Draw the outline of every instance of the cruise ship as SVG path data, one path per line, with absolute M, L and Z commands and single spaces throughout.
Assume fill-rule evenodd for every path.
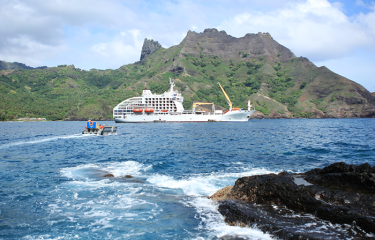
M 148 89 L 144 89 L 141 97 L 133 97 L 125 100 L 118 104 L 113 110 L 113 118 L 116 123 L 138 123 L 161 122 L 244 122 L 248 120 L 255 110 L 251 110 L 250 100 L 248 103 L 248 109 L 246 110 L 236 108 L 232 108 L 232 103 L 220 83 L 218 83 L 227 99 L 229 106 L 229 110 L 224 112 L 221 110 L 216 110 L 213 103 L 194 102 L 192 110 L 184 110 L 183 103 L 183 96 L 176 90 L 174 90 L 174 80 L 170 79 L 170 90 L 161 94 L 154 94 Z M 195 111 L 196 106 L 201 105 L 206 105 L 211 103 L 213 112 Z

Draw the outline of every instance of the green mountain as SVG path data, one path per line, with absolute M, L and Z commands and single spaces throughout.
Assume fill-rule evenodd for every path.
M 43 69 L 47 68 L 47 66 L 43 66 L 35 68 L 28 66 L 22 63 L 15 62 L 11 63 L 10 62 L 0 61 L 0 70 L 17 69 Z
M 169 77 L 175 78 L 176 88 L 184 95 L 184 109 L 190 109 L 193 101 L 203 101 L 214 102 L 223 107 L 227 107 L 226 100 L 217 83 L 220 82 L 230 97 L 234 107 L 246 108 L 247 100 L 251 100 L 257 111 L 253 114 L 253 118 L 280 118 L 303 117 L 312 118 L 371 117 L 375 117 L 375 97 L 360 85 L 334 73 L 325 67 L 317 67 L 306 58 L 301 57 L 297 58 L 290 50 L 276 42 L 269 33 L 247 34 L 241 38 L 236 38 L 215 29 L 207 29 L 202 33 L 189 31 L 183 41 L 178 45 L 165 49 L 156 41 L 145 39 L 140 61 L 133 64 L 125 65 L 115 70 L 102 70 L 92 69 L 88 71 L 65 65 L 51 68 L 23 70 L 17 69 L 0 71 L 0 120 L 10 120 L 22 117 L 44 117 L 50 120 L 84 120 L 89 117 L 100 120 L 112 119 L 112 108 L 124 99 L 135 96 L 139 96 L 144 88 L 148 88 L 155 93 L 161 93 L 169 89 Z

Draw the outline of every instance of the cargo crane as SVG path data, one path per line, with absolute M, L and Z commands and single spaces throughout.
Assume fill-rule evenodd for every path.
M 219 81 L 218 83 L 226 98 L 229 106 L 229 111 L 233 111 L 231 110 L 237 111 L 241 111 L 241 109 L 236 107 L 237 108 L 232 108 L 232 102 L 231 102 L 229 97 L 226 93 L 222 86 L 221 85 Z M 248 111 L 251 111 L 251 106 L 252 108 L 251 102 L 252 101 L 248 100 Z M 254 110 L 255 112 L 255 108 L 254 106 Z
M 232 111 L 232 103 L 229 97 L 225 91 L 219 81 L 218 84 L 223 92 L 227 100 L 227 102 L 229 106 L 229 111 Z

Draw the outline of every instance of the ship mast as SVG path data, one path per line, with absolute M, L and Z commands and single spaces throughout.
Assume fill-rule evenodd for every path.
M 174 80 L 173 80 L 170 78 L 169 77 L 171 86 L 170 88 L 170 92 L 173 93 L 173 88 L 175 85 L 174 84 Z

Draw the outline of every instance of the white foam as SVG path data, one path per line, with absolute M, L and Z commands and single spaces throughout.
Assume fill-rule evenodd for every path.
M 120 177 L 126 175 L 139 175 L 139 173 L 142 169 L 143 171 L 143 165 L 137 162 L 133 161 L 128 161 L 124 162 L 116 162 L 108 164 L 107 166 L 102 169 L 110 172 L 116 177 Z
M 232 185 L 239 177 L 270 173 L 270 171 L 262 168 L 254 169 L 242 168 L 243 172 L 231 173 L 215 173 L 203 175 L 195 175 L 185 179 L 175 179 L 175 177 L 158 174 L 152 174 L 148 176 L 146 171 L 152 168 L 152 166 L 146 166 L 134 161 L 128 161 L 124 162 L 114 162 L 95 164 L 85 164 L 74 167 L 61 169 L 62 175 L 73 180 L 65 184 L 72 192 L 72 197 L 76 202 L 70 206 L 67 206 L 67 202 L 62 201 L 50 206 L 51 212 L 59 212 L 59 206 L 65 209 L 63 214 L 67 217 L 74 216 L 76 209 L 91 209 L 84 213 L 85 218 L 91 219 L 94 221 L 91 225 L 94 231 L 113 227 L 110 223 L 111 219 L 131 221 L 134 219 L 148 221 L 156 217 L 163 212 L 163 209 L 159 208 L 156 203 L 146 201 L 138 197 L 144 195 L 157 197 L 155 193 L 143 191 L 144 186 L 132 185 L 126 182 L 116 181 L 109 179 L 101 179 L 90 177 L 99 171 L 105 171 L 110 173 L 117 177 L 127 175 L 147 177 L 147 181 L 156 187 L 163 189 L 179 189 L 187 196 L 184 202 L 187 206 L 195 208 L 201 222 L 198 227 L 204 232 L 208 232 L 211 237 L 215 236 L 220 238 L 231 237 L 241 237 L 245 239 L 272 239 L 268 234 L 263 234 L 260 230 L 252 228 L 243 228 L 235 226 L 228 226 L 225 222 L 223 216 L 218 212 L 217 205 L 212 201 L 205 197 L 214 193 L 220 189 L 228 185 Z M 105 193 L 109 187 L 117 191 L 115 194 L 93 199 L 87 198 L 76 191 L 90 191 L 93 193 L 102 188 Z M 132 212 L 133 207 L 142 209 L 145 205 L 151 205 L 152 210 L 147 206 L 147 212 Z M 121 209 L 122 214 L 120 216 L 115 209 Z M 71 201 L 69 198 L 65 201 Z
M 246 239 L 266 239 L 268 240 L 273 238 L 269 234 L 265 234 L 260 230 L 252 227 L 248 227 L 230 226 L 225 223 L 224 218 L 218 211 L 218 205 L 214 202 L 209 199 L 205 198 L 198 197 L 194 198 L 186 203 L 195 207 L 198 213 L 199 217 L 202 221 L 198 228 L 202 230 L 209 230 L 214 235 L 219 238 L 232 237 L 240 237 Z
M 114 226 L 110 224 L 109 223 L 110 219 L 104 218 L 105 219 L 100 219 L 91 224 L 91 226 L 99 226 L 97 225 L 101 226 L 100 229 L 111 228 Z M 99 230 L 98 228 L 97 230 Z
M 207 196 L 213 194 L 222 188 L 229 185 L 234 185 L 234 183 L 239 177 L 256 175 L 261 174 L 267 174 L 272 172 L 267 170 L 262 168 L 263 169 L 253 169 L 253 170 L 240 173 L 215 173 L 204 176 L 200 175 L 190 177 L 189 179 L 177 180 L 173 179 L 173 177 L 162 175 L 156 174 L 149 177 L 147 181 L 159 187 L 177 189 L 181 189 L 186 195 L 201 196 Z
M 213 194 L 220 189 L 231 184 L 232 186 L 239 177 L 273 173 L 265 168 L 259 168 L 257 169 L 244 169 L 244 172 L 234 173 L 214 173 L 206 175 L 201 175 L 193 176 L 187 179 L 180 180 L 176 180 L 172 177 L 158 174 L 153 175 L 147 179 L 147 181 L 159 187 L 165 188 L 180 189 L 187 195 L 192 197 L 184 203 L 190 207 L 194 207 L 198 213 L 199 217 L 202 221 L 198 228 L 198 229 L 207 230 L 217 237 L 219 238 L 232 237 L 240 237 L 246 239 L 273 239 L 269 234 L 265 234 L 260 230 L 255 228 L 249 227 L 230 226 L 225 223 L 224 218 L 218 211 L 218 207 L 216 203 L 205 197 Z M 197 237 L 196 239 L 205 239 L 203 238 Z
M 73 135 L 67 135 L 57 136 L 46 138 L 34 140 L 28 141 L 24 141 L 7 144 L 2 145 L 1 144 L 0 149 L 7 148 L 15 146 L 23 145 L 28 144 L 35 144 L 52 141 L 56 141 L 60 139 L 64 139 L 79 138 L 93 136 L 95 135 L 79 134 L 75 134 Z
M 51 238 L 51 236 L 47 234 L 38 236 L 37 237 L 28 235 L 22 238 L 22 239 L 29 240 L 59 240 L 66 239 L 66 237 L 64 236 L 62 236 Z
M 128 161 L 124 162 L 112 162 L 100 164 L 85 164 L 74 167 L 66 168 L 60 170 L 61 174 L 66 177 L 71 179 L 80 180 L 84 179 L 88 180 L 91 178 L 98 177 L 97 175 L 100 171 L 109 173 L 114 175 L 114 177 L 121 177 L 127 175 L 137 176 L 141 175 L 141 171 L 149 168 L 137 162 L 133 161 Z
M 255 229 L 250 227 L 243 227 L 235 226 L 223 225 L 219 225 L 221 226 L 216 226 L 218 227 L 213 229 L 217 232 L 218 232 L 217 237 L 221 238 L 226 236 L 237 237 L 241 237 L 247 239 L 262 239 L 269 240 L 273 239 L 270 234 L 265 234 L 261 231 L 259 229 Z
M 109 216 L 109 213 L 101 211 L 93 211 L 95 212 L 89 211 L 91 212 L 84 213 L 84 216 L 88 218 L 97 217 L 105 217 Z

